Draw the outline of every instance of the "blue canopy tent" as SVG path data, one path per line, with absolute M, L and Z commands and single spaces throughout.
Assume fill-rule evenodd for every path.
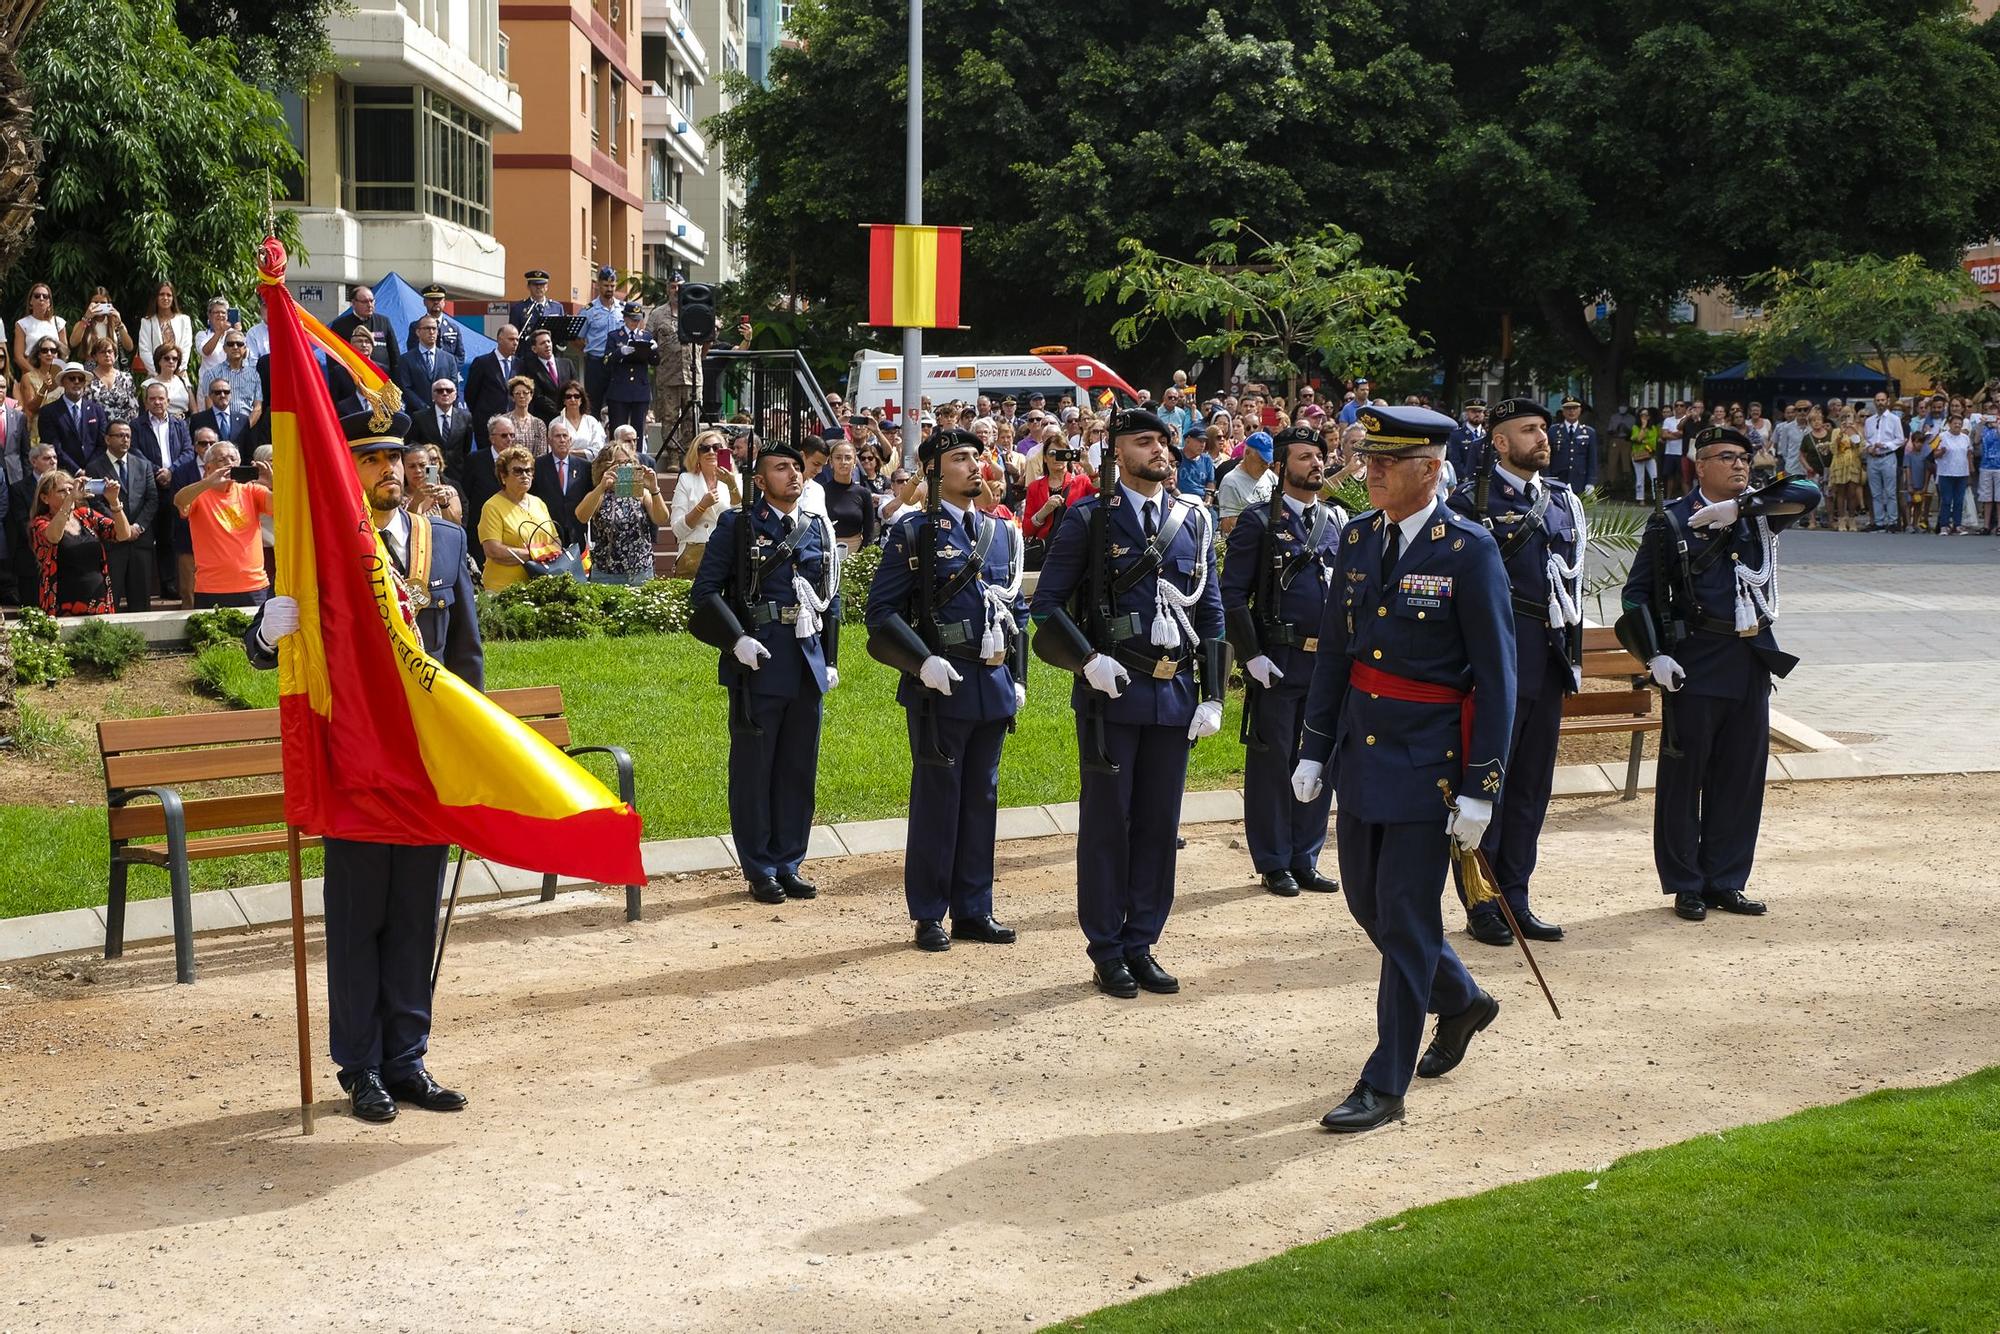
M 424 312 L 423 300 L 416 290 L 393 271 L 373 286 L 377 311 L 389 321 L 400 346 L 407 349 L 409 341 L 405 336 L 409 328 Z M 459 330 L 467 362 L 494 349 L 496 345 L 494 340 L 447 314 L 443 318 Z
M 1897 393 L 1896 381 L 1858 362 L 1835 363 L 1815 356 L 1789 359 L 1762 376 L 1752 376 L 1747 360 L 1704 379 L 1704 398 L 1711 407 L 1719 402 L 1761 403 L 1776 416 L 1778 406 L 1804 398 L 1819 403 L 1834 397 L 1850 400 L 1871 398 L 1878 391 Z

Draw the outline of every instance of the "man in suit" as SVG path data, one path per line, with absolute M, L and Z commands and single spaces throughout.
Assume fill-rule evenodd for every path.
M 63 397 L 44 405 L 39 414 L 39 438 L 55 447 L 60 468 L 73 474 L 82 474 L 88 460 L 101 450 L 109 417 L 102 405 L 83 398 L 91 374 L 81 363 L 69 362 L 64 365 L 59 377 Z M 161 385 L 160 392 L 164 401 L 165 389 Z
M 1178 992 L 1180 983 L 1152 955 L 1172 906 L 1180 809 L 1191 744 L 1220 730 L 1229 659 L 1209 514 L 1198 498 L 1176 497 L 1164 487 L 1177 473 L 1169 427 L 1156 414 L 1137 408 L 1114 415 L 1103 459 L 1104 490 L 1068 510 L 1051 540 L 1033 602 L 1035 653 L 1054 666 L 1075 674 L 1072 696 L 1081 764 L 1080 823 L 1077 841 L 1078 914 L 1098 990 L 1120 999 Z
M 1004 739 L 1026 698 L 1025 599 L 1020 595 L 1021 539 L 1013 525 L 978 512 L 973 502 L 983 493 L 978 436 L 947 428 L 927 440 L 919 456 L 938 504 L 909 512 L 893 525 L 870 591 L 866 613 L 869 654 L 902 672 L 897 697 L 906 712 L 913 765 L 904 875 L 906 900 L 920 951 L 945 952 L 954 938 L 1009 945 L 1017 933 L 993 918 L 993 892 L 998 771 Z
M 1690 437 L 1698 487 L 1656 512 L 1628 573 L 1617 630 L 1622 644 L 1647 665 L 1663 692 L 1663 723 L 1654 826 L 1655 859 L 1663 893 L 1673 896 L 1678 917 L 1702 922 L 1710 909 L 1746 915 L 1762 915 L 1767 905 L 1745 896 L 1761 819 L 1769 743 L 1769 701 L 1773 677 L 1786 677 L 1799 660 L 1779 649 L 1771 629 L 1777 615 L 1776 534 L 1809 515 L 1821 499 L 1815 483 L 1787 476 L 1754 491 L 1748 488 L 1754 446 L 1746 434 L 1718 425 Z
M 1349 518 L 1340 507 L 1319 498 L 1324 478 L 1324 445 L 1319 432 L 1304 424 L 1282 429 L 1274 439 L 1274 471 L 1279 480 L 1270 504 L 1247 506 L 1228 536 L 1221 574 L 1221 595 L 1230 641 L 1246 675 L 1244 812 L 1246 844 L 1265 890 L 1280 897 L 1297 897 L 1302 890 L 1337 893 L 1339 884 L 1316 869 L 1326 839 L 1331 792 L 1304 803 L 1293 801 L 1289 777 L 1301 751 L 1304 706 L 1319 648 L 1322 621 L 1341 534 Z
M 435 343 L 436 348 L 451 356 L 462 366 L 466 360 L 463 337 L 458 324 L 443 310 L 447 294 L 443 286 L 432 282 L 420 292 L 424 305 L 423 314 L 410 324 L 405 333 L 403 348 L 412 349 L 419 343 L 419 326 L 426 317 L 435 320 L 437 325 Z
M 531 338 L 530 374 L 535 383 L 535 393 L 530 411 L 546 423 L 562 412 L 562 389 L 578 379 L 574 361 L 555 355 L 551 332 L 546 328 L 537 328 Z
M 487 423 L 491 417 L 507 413 L 512 406 L 507 384 L 514 375 L 525 372 L 526 357 L 519 355 L 520 337 L 518 327 L 510 322 L 497 331 L 495 349 L 472 360 L 466 368 L 464 397 L 467 411 L 471 418 L 474 438 L 483 448 L 487 443 Z
M 651 372 L 661 353 L 645 326 L 646 312 L 637 302 L 627 302 L 623 312 L 624 327 L 613 335 L 607 348 L 608 381 L 606 389 L 607 435 L 622 425 L 632 425 L 643 439 L 646 418 L 652 395 Z
M 350 309 L 329 323 L 329 330 L 343 339 L 351 341 L 350 334 L 358 327 L 369 327 L 374 339 L 373 359 L 394 379 L 398 365 L 400 344 L 388 318 L 377 311 L 373 291 L 365 285 L 352 288 Z
M 562 304 L 550 298 L 548 294 L 550 275 L 543 269 L 531 269 L 525 275 L 529 296 L 525 299 L 510 303 L 508 321 L 524 337 L 532 334 L 534 328 L 547 321 L 564 315 Z
M 444 459 L 444 476 L 462 495 L 466 493 L 467 458 L 472 448 L 472 425 L 469 415 L 458 403 L 458 389 L 454 380 L 441 376 L 429 387 L 428 407 L 413 402 L 405 405 L 411 424 L 409 440 L 416 443 L 437 445 Z M 417 358 L 413 354 L 406 354 L 406 365 Z
M 404 406 L 414 417 L 427 409 L 431 402 L 432 387 L 441 378 L 448 378 L 456 383 L 461 373 L 461 361 L 442 346 L 442 333 L 438 317 L 427 313 L 412 324 L 413 342 L 401 355 L 396 379 L 403 394 Z
M 153 535 L 162 492 L 156 471 L 148 460 L 133 453 L 133 427 L 127 422 L 113 422 L 106 428 L 105 448 L 86 465 L 87 477 L 116 480 L 129 526 L 128 540 L 107 540 L 106 545 L 113 605 L 118 611 L 150 612 L 157 538 Z M 92 500 L 92 506 L 108 517 L 110 512 L 100 497 Z
M 1477 848 L 1500 796 L 1514 707 L 1515 648 L 1507 576 L 1491 535 L 1441 502 L 1437 490 L 1452 418 L 1420 407 L 1369 406 L 1358 409 L 1370 498 L 1378 506 L 1350 522 L 1341 545 L 1306 707 L 1306 740 L 1292 780 L 1300 801 L 1318 797 L 1330 767 L 1337 787 L 1335 839 L 1348 909 L 1382 956 L 1377 1002 L 1378 1041 L 1352 1093 L 1320 1123 L 1337 1134 L 1364 1131 L 1401 1118 L 1411 1077 L 1438 1077 L 1462 1061 L 1471 1037 L 1495 1018 L 1500 1005 L 1475 983 L 1444 937 L 1441 904 L 1451 847 Z M 1431 1049 L 1418 1061 L 1427 1012 L 1440 1015 Z
M 357 1119 L 373 1122 L 393 1121 L 400 1103 L 438 1112 L 456 1112 L 468 1106 L 464 1095 L 439 1085 L 426 1068 L 433 1000 L 430 976 L 448 847 L 374 843 L 328 837 L 325 841 L 325 929 L 330 1052 Z M 343 418 L 361 489 L 425 653 L 476 689 L 483 689 L 483 654 L 465 529 L 440 518 L 412 515 L 403 508 L 404 441 L 411 424 L 398 414 L 383 431 L 371 427 L 372 408 Z M 266 670 L 277 666 L 277 645 L 300 626 L 298 603 L 280 595 L 264 602 L 243 641 L 253 666 Z
M 548 424 L 549 453 L 537 461 L 530 493 L 542 499 L 556 525 L 560 542 L 564 547 L 582 546 L 587 539 L 586 526 L 577 519 L 576 507 L 592 488 L 590 464 L 572 453 L 573 431 L 566 420 L 556 420 Z
M 233 403 L 233 387 L 227 379 L 215 378 L 208 385 L 208 406 L 186 418 L 190 435 L 204 428 L 212 430 L 217 438 L 240 446 L 249 429 L 250 417 L 248 413 L 237 411 Z M 128 515 L 132 510 L 128 502 Z
M 171 482 L 174 465 L 193 453 L 192 437 L 186 420 L 169 414 L 166 386 L 156 382 L 147 385 L 143 396 L 144 412 L 132 421 L 134 452 L 154 465 L 156 484 L 164 494 Z M 180 514 L 171 504 L 161 506 L 153 528 L 162 596 L 174 600 L 181 597 L 173 536 L 180 526 Z

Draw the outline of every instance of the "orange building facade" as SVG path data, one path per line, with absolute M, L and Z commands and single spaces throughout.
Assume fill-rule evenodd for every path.
M 641 90 L 637 72 L 640 19 L 637 0 L 572 0 L 568 3 L 501 3 L 498 16 L 510 44 L 510 76 L 521 92 L 521 132 L 494 136 L 493 149 L 496 234 L 509 255 L 508 295 L 526 296 L 523 273 L 537 267 L 550 273 L 550 297 L 575 305 L 591 300 L 595 270 L 607 263 L 623 274 L 641 268 L 645 212 L 642 194 Z

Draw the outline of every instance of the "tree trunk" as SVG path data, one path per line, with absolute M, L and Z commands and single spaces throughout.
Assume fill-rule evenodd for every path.
M 33 90 L 27 87 L 16 62 L 19 45 L 45 5 L 43 0 L 10 0 L 0 15 L 0 278 L 9 274 L 26 250 L 38 211 L 42 145 L 33 128 Z
M 1463 356 L 1454 344 L 1441 349 L 1442 380 L 1438 410 L 1455 417 L 1462 397 L 1461 383 L 1463 368 Z
M 1610 339 L 1600 339 L 1584 314 L 1583 303 L 1570 293 L 1546 288 L 1537 294 L 1538 307 L 1551 331 L 1561 338 L 1585 365 L 1591 377 L 1591 398 L 1587 415 L 1601 433 L 1620 400 L 1626 367 L 1635 349 L 1639 307 L 1614 301 L 1610 319 Z

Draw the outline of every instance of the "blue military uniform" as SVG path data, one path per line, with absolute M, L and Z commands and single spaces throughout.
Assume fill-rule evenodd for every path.
M 467 360 L 462 333 L 454 317 L 440 311 L 435 318 L 438 324 L 438 349 L 451 355 L 462 370 Z M 418 347 L 417 326 L 424 316 L 420 314 L 407 325 L 403 345 L 405 349 L 414 350 Z M 448 295 L 447 290 L 438 284 L 429 284 L 419 294 L 426 300 L 433 298 L 443 299 Z M 405 404 L 406 408 L 420 408 L 429 402 L 428 395 L 418 404 Z
M 606 378 L 604 397 L 607 414 L 607 436 L 621 425 L 632 425 L 643 440 L 646 416 L 652 395 L 651 374 L 660 357 L 659 349 L 650 333 L 631 321 L 644 319 L 644 310 L 629 303 L 625 311 L 627 321 L 624 328 L 613 333 L 606 348 Z
M 1427 1012 L 1449 1017 L 1469 1010 L 1483 996 L 1443 935 L 1441 899 L 1449 857 L 1447 826 L 1457 796 L 1499 800 L 1513 720 L 1516 652 L 1506 575 L 1492 536 L 1439 501 L 1412 523 L 1394 526 L 1382 511 L 1365 512 L 1348 525 L 1339 550 L 1306 712 L 1303 759 L 1328 766 L 1337 794 L 1336 842 L 1343 889 L 1350 911 L 1382 955 L 1377 1007 L 1378 1043 L 1361 1073 L 1366 1086 L 1387 1097 L 1400 1100 L 1414 1075 Z M 1357 419 L 1392 446 L 1412 433 L 1442 442 L 1450 419 L 1422 410 L 1373 408 Z M 1462 698 L 1470 692 L 1473 709 L 1469 742 L 1463 734 Z M 1393 531 L 1398 550 L 1389 570 L 1382 559 Z
M 1595 427 L 1581 421 L 1556 420 L 1550 428 L 1551 460 L 1545 474 L 1552 480 L 1564 482 L 1580 494 L 1596 486 L 1600 443 Z M 1565 398 L 1563 407 L 1580 406 L 1574 398 Z
M 797 874 L 806 854 L 814 806 L 818 750 L 824 695 L 837 676 L 840 606 L 835 545 L 824 520 L 802 508 L 785 515 L 766 498 L 758 496 L 747 513 L 735 507 L 720 514 L 690 591 L 696 608 L 724 606 L 729 617 L 723 630 L 694 626 L 703 639 L 722 649 L 717 680 L 731 692 L 731 731 L 727 796 L 733 837 L 742 873 L 751 885 Z M 802 638 L 796 633 L 802 609 L 794 577 L 804 580 L 809 595 L 821 604 L 819 630 Z M 754 672 L 742 666 L 730 649 L 738 633 L 752 636 L 770 652 Z M 747 522 L 750 566 L 762 574 L 746 601 L 738 575 L 738 532 Z
M 1025 686 L 1024 598 L 1020 594 L 1022 545 L 1019 531 L 1007 522 L 941 503 L 937 513 L 914 512 L 892 525 L 865 610 L 872 654 L 902 670 L 896 699 L 906 710 L 913 763 L 904 880 L 907 907 L 912 921 L 970 923 L 992 917 L 998 771 L 1002 747 L 1017 710 L 1016 685 Z M 931 655 L 942 656 L 959 676 L 947 695 L 931 690 L 913 673 Z M 936 591 L 948 594 L 925 615 L 920 583 L 926 562 Z M 938 434 L 964 437 L 977 449 L 977 438 L 955 430 Z M 932 551 L 928 563 L 918 556 L 925 544 Z M 976 573 L 965 573 L 980 554 Z
M 1446 457 L 1458 482 L 1463 482 L 1475 477 L 1485 465 L 1486 456 L 1490 448 L 1490 435 L 1487 426 L 1475 426 L 1467 422 L 1459 422 L 1446 439 Z M 1484 399 L 1470 399 L 1462 406 L 1467 409 L 1487 407 Z
M 1283 675 L 1268 689 L 1246 676 L 1244 812 L 1246 837 L 1254 868 L 1262 877 L 1288 871 L 1298 882 L 1317 888 L 1317 864 L 1326 839 L 1332 795 L 1329 787 L 1308 803 L 1294 801 L 1289 778 L 1300 754 L 1305 702 L 1320 644 L 1319 636 L 1346 513 L 1329 501 L 1308 506 L 1284 496 L 1276 537 L 1271 536 L 1271 504 L 1245 508 L 1227 538 L 1221 573 L 1221 600 L 1238 664 L 1267 656 Z M 1278 893 L 1294 892 L 1280 877 Z
M 548 297 L 545 290 L 543 296 L 514 301 L 509 304 L 508 322 L 516 328 L 524 346 L 531 346 L 534 329 L 565 314 L 562 304 Z M 523 275 L 528 283 L 548 283 L 550 276 L 546 270 L 534 269 Z
M 1688 521 L 1709 502 L 1698 489 L 1667 504 L 1646 533 L 1624 586 L 1620 639 L 1644 661 L 1664 653 L 1684 668 L 1685 682 L 1663 697 L 1662 752 L 1658 767 L 1654 829 L 1655 858 L 1663 893 L 1713 904 L 1742 895 L 1751 871 L 1760 821 L 1768 750 L 1770 679 L 1787 675 L 1798 660 L 1779 649 L 1771 628 L 1776 603 L 1774 582 L 1753 592 L 1749 581 L 1774 576 L 1768 561 L 1775 556 L 1775 534 L 1810 514 L 1820 501 L 1819 489 L 1809 480 L 1784 477 L 1741 500 L 1736 521 L 1722 528 L 1694 528 Z M 1736 443 L 1748 453 L 1750 444 L 1729 428 L 1711 428 L 1697 437 L 1698 447 L 1720 442 Z M 1687 915 L 1699 916 L 1694 903 L 1676 904 Z

